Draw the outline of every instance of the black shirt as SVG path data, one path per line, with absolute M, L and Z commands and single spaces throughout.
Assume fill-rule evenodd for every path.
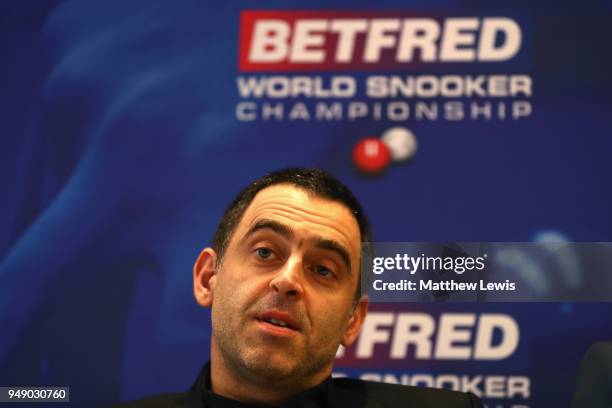
M 359 408 L 387 408 L 403 407 L 426 408 L 482 408 L 481 402 L 472 394 L 446 390 L 389 384 L 346 378 L 333 378 L 329 377 L 319 385 L 297 394 L 281 405 L 281 407 L 316 408 L 352 407 Z M 117 405 L 119 407 L 145 407 L 150 408 L 165 407 L 188 408 L 234 408 L 265 407 L 266 405 L 245 403 L 220 396 L 211 391 L 210 365 L 208 362 L 201 371 L 191 389 L 186 393 L 165 394 L 128 403 Z
M 198 391 L 201 397 L 199 399 L 204 400 L 204 405 L 195 405 L 199 407 L 202 406 L 213 408 L 240 408 L 269 407 L 269 405 L 243 402 L 224 397 L 213 392 L 212 387 L 210 371 L 210 363 L 207 363 L 190 391 L 194 393 L 194 401 L 198 399 Z M 330 403 L 329 399 L 332 387 L 332 380 L 330 376 L 320 384 L 304 391 L 294 396 L 278 407 L 316 408 L 321 407 L 329 407 Z

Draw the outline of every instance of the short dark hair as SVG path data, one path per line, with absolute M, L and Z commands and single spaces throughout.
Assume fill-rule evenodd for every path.
M 226 209 L 218 225 L 213 238 L 212 247 L 217 254 L 217 266 L 221 263 L 233 234 L 244 213 L 255 197 L 260 191 L 268 187 L 279 184 L 289 184 L 302 189 L 319 197 L 338 202 L 347 207 L 356 219 L 360 230 L 361 242 L 371 242 L 371 232 L 369 222 L 361 205 L 350 190 L 341 182 L 321 169 L 311 168 L 288 168 L 272 172 L 254 181 L 238 194 Z M 361 278 L 355 295 L 358 300 L 361 293 Z

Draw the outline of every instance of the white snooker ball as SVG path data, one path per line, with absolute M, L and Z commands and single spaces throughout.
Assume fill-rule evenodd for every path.
M 395 127 L 387 130 L 383 133 L 381 139 L 389 147 L 393 161 L 405 161 L 413 157 L 417 149 L 417 141 L 413 133 L 408 129 L 401 127 Z

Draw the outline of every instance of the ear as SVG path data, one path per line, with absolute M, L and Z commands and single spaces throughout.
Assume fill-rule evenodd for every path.
M 345 347 L 349 347 L 356 339 L 367 314 L 368 307 L 369 303 L 369 299 L 367 295 L 362 295 L 357 305 L 355 306 L 350 318 L 348 326 L 342 338 L 341 344 Z
M 200 254 L 194 266 L 193 271 L 194 296 L 199 304 L 204 307 L 210 307 L 213 301 L 213 297 L 216 278 L 216 271 L 217 253 L 211 248 L 205 248 Z

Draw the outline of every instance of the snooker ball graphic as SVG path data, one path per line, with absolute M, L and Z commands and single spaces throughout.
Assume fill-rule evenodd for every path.
M 417 142 L 413 133 L 408 129 L 401 127 L 394 127 L 385 131 L 382 135 L 381 139 L 388 147 L 394 162 L 401 162 L 406 161 L 413 157 L 417 149 Z
M 391 153 L 388 147 L 381 139 L 374 137 L 368 137 L 358 142 L 353 149 L 353 161 L 358 170 L 366 174 L 373 175 L 378 174 L 387 168 L 391 161 Z

